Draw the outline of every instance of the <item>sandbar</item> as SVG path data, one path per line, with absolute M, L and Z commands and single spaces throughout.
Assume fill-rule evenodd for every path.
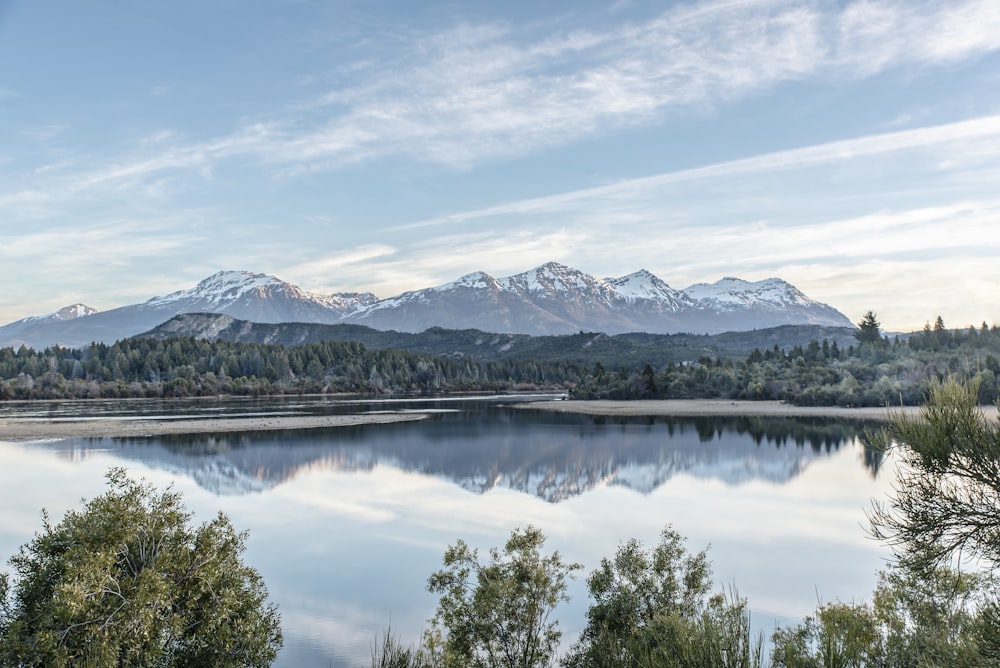
M 529 402 L 514 405 L 520 408 L 604 416 L 763 416 L 786 417 L 816 417 L 859 420 L 886 420 L 901 412 L 911 415 L 919 415 L 920 408 L 915 406 L 875 407 L 807 406 L 798 406 L 779 401 L 745 401 L 696 399 L 692 400 L 576 400 Z M 997 406 L 982 406 L 984 416 L 997 420 Z
M 142 419 L 136 420 L 114 419 L 57 421 L 22 418 L 0 418 L 0 440 L 14 441 L 62 438 L 136 437 L 181 434 L 310 429 L 376 424 L 384 424 L 420 420 L 429 416 L 424 413 L 373 413 L 367 414 L 321 416 L 267 416 L 191 419 Z

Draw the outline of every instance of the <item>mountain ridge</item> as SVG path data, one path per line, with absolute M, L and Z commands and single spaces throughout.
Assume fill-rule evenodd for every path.
M 416 333 L 432 327 L 541 335 L 567 334 L 579 331 L 596 331 L 614 334 L 630 332 L 671 333 L 715 333 L 765 328 L 785 324 L 810 324 L 853 328 L 851 321 L 834 308 L 811 299 L 780 278 L 751 282 L 729 276 L 713 284 L 700 283 L 680 291 L 645 269 L 621 277 L 601 279 L 557 262 L 549 262 L 527 271 L 498 279 L 480 270 L 444 284 L 379 300 L 372 292 L 320 294 L 306 291 L 271 275 L 239 271 L 219 271 L 190 288 L 100 313 L 81 305 L 59 310 L 65 317 L 30 317 L 0 327 L 0 345 L 42 348 L 55 344 L 76 348 L 94 342 L 111 342 L 150 330 L 182 313 L 217 313 L 256 323 L 298 322 L 328 324 L 358 324 L 381 330 L 394 330 Z

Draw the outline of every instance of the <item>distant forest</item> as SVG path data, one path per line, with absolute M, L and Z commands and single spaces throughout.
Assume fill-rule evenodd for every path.
M 806 344 L 729 354 L 705 354 L 694 359 L 661 362 L 672 356 L 650 350 L 649 362 L 610 348 L 593 362 L 566 361 L 554 341 L 533 350 L 535 358 L 481 360 L 468 356 L 439 356 L 393 349 L 373 350 L 358 342 L 320 341 L 291 346 L 184 338 L 131 338 L 111 344 L 93 344 L 81 349 L 53 347 L 38 351 L 24 347 L 0 349 L 0 400 L 179 397 L 195 396 L 350 393 L 367 394 L 433 394 L 530 390 L 558 390 L 578 399 L 674 399 L 706 398 L 785 401 L 801 405 L 877 406 L 920 403 L 931 380 L 957 376 L 978 382 L 981 402 L 996 401 L 1000 371 L 1000 328 L 985 325 L 949 331 L 940 318 L 920 332 L 890 339 L 882 336 L 873 314 L 869 321 L 862 321 L 854 343 L 845 347 L 824 339 Z
M 1000 328 L 984 324 L 979 328 L 948 330 L 939 316 L 934 326 L 906 337 L 889 339 L 880 335 L 876 321 L 873 329 L 860 328 L 858 342 L 844 349 L 825 340 L 788 348 L 756 349 L 744 359 L 737 360 L 703 357 L 692 363 L 669 364 L 662 370 L 648 366 L 626 373 L 609 371 L 597 366 L 574 390 L 574 397 L 621 399 L 646 398 L 708 398 L 781 400 L 800 405 L 878 406 L 922 403 L 931 382 L 949 377 L 957 377 L 978 383 L 980 403 L 994 403 L 998 397 L 998 375 L 1000 371 Z

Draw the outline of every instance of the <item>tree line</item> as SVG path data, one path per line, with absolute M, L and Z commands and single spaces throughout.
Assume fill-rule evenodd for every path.
M 539 364 L 531 360 L 508 360 L 488 362 L 448 359 L 396 350 L 372 350 L 357 342 L 322 341 L 293 346 L 213 341 L 190 337 L 165 339 L 133 338 L 110 344 L 97 343 L 81 349 L 53 347 L 38 351 L 25 347 L 0 349 L 0 400 L 23 399 L 181 397 L 219 395 L 262 395 L 296 393 L 423 393 L 494 391 L 534 388 L 561 388 L 578 380 L 584 370 L 577 365 L 562 363 Z
M 24 347 L 0 349 L 0 400 L 24 399 L 184 397 L 218 395 L 266 395 L 296 393 L 429 394 L 537 389 L 563 390 L 580 399 L 686 399 L 779 400 L 801 405 L 877 406 L 920 403 L 934 381 L 956 374 L 976 381 L 982 404 L 1000 398 L 1000 328 L 987 326 L 948 330 L 940 317 L 921 331 L 890 339 L 882 334 L 876 315 L 868 312 L 856 331 L 856 344 L 843 346 L 825 339 L 787 347 L 756 348 L 742 357 L 704 354 L 687 361 L 613 366 L 616 355 L 587 365 L 571 360 L 516 358 L 481 360 L 469 356 L 449 357 L 391 349 L 370 349 L 361 343 L 328 340 L 294 345 L 225 342 L 191 338 L 136 338 L 72 349 L 55 346 L 39 351 Z
M 746 358 L 735 360 L 701 355 L 695 362 L 671 363 L 657 369 L 648 364 L 641 368 L 609 370 L 597 362 L 572 392 L 576 399 L 674 399 L 715 398 L 741 400 L 779 400 L 801 405 L 879 406 L 921 403 L 934 383 L 956 374 L 976 382 L 981 403 L 993 403 L 1000 395 L 1000 329 L 996 325 L 947 330 L 942 319 L 907 337 L 883 337 L 875 315 L 868 313 L 856 332 L 857 344 L 844 348 L 826 340 L 788 348 L 754 349 Z

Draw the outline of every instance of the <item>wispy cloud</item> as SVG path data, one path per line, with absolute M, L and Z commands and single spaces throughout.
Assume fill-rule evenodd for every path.
M 73 184 L 59 184 L 64 197 L 93 188 L 134 187 L 141 180 L 169 170 L 206 175 L 218 161 L 249 158 L 287 170 L 331 169 L 396 155 L 463 169 L 481 162 L 523 155 L 626 127 L 660 121 L 674 109 L 716 107 L 786 81 L 868 77 L 888 69 L 953 63 L 1000 48 L 1000 5 L 990 0 L 942 3 L 859 0 L 844 7 L 812 1 L 752 0 L 683 4 L 643 23 L 622 22 L 601 28 L 551 26 L 526 32 L 507 24 L 461 24 L 443 32 L 416 37 L 376 63 L 365 63 L 362 84 L 348 78 L 307 106 L 291 107 L 266 123 L 252 123 L 223 136 L 198 142 L 162 141 L 78 175 Z
M 16 291 L 9 291 L 0 298 L 0 312 L 5 306 L 24 308 L 29 301 L 35 310 L 10 313 L 12 319 L 51 311 L 76 301 L 84 301 L 97 308 L 109 308 L 150 298 L 152 288 L 157 287 L 157 274 L 173 270 L 164 285 L 175 290 L 178 274 L 183 275 L 185 266 L 178 256 L 204 242 L 205 231 L 196 229 L 191 220 L 176 215 L 159 218 L 147 217 L 140 221 L 119 219 L 105 220 L 84 226 L 40 229 L 36 231 L 5 235 L 4 243 L 0 245 L 0 265 L 11 267 L 23 266 L 26 260 L 30 261 L 31 282 L 20 281 Z M 123 281 L 122 276 L 136 273 L 144 277 L 137 281 Z M 207 218 L 195 211 L 192 216 L 203 221 Z
M 402 225 L 397 229 L 409 229 L 462 223 L 501 216 L 552 213 L 591 208 L 596 200 L 632 199 L 638 194 L 685 182 L 706 181 L 728 177 L 757 175 L 764 173 L 799 169 L 887 154 L 924 149 L 945 148 L 941 153 L 960 161 L 976 154 L 994 158 L 1000 151 L 1000 115 L 937 126 L 882 134 L 759 155 L 751 158 L 723 162 L 702 167 L 618 182 L 607 185 L 510 202 L 485 208 L 455 213 Z M 957 150 L 956 143 L 967 144 L 962 150 Z
M 369 283 L 363 280 L 368 267 L 373 263 L 383 263 L 397 254 L 397 248 L 383 244 L 365 244 L 357 247 L 326 254 L 319 258 L 291 265 L 282 270 L 283 276 L 293 281 L 312 286 L 311 290 L 323 292 L 335 292 L 343 290 L 344 282 L 358 285 L 359 289 L 367 291 L 373 289 Z
M 525 43 L 517 31 L 503 25 L 466 25 L 418 41 L 405 55 L 406 67 L 395 61 L 391 72 L 370 72 L 364 85 L 339 89 L 322 100 L 331 113 L 324 126 L 284 142 L 270 155 L 289 162 L 324 160 L 337 164 L 401 153 L 458 167 L 505 156 L 518 155 L 619 128 L 657 120 L 674 108 L 716 106 L 783 82 L 821 77 L 846 79 L 868 77 L 891 68 L 945 64 L 1000 48 L 1000 11 L 995 3 L 984 1 L 953 3 L 859 1 L 840 9 L 822 3 L 763 1 L 753 2 L 712 2 L 680 6 L 644 23 L 550 33 Z

